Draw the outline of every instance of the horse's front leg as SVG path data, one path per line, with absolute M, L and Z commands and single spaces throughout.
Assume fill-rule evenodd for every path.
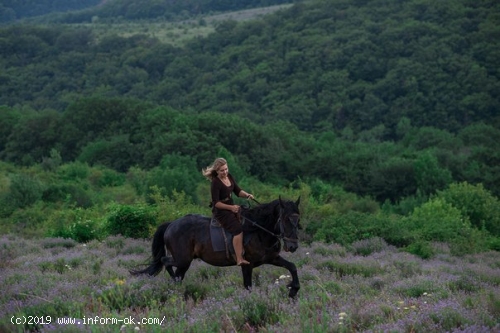
M 300 283 L 299 281 L 296 267 L 294 263 L 288 261 L 280 256 L 278 256 L 272 260 L 270 264 L 288 269 L 291 275 L 292 279 L 292 281 L 286 286 L 290 289 L 289 293 L 289 297 L 294 298 L 297 294 L 300 288 Z
M 252 286 L 252 278 L 253 266 L 251 265 L 242 265 L 241 267 L 243 278 L 244 287 L 248 290 L 251 290 Z

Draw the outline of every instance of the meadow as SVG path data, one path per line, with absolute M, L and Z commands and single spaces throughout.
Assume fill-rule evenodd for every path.
M 151 242 L 146 239 L 141 240 L 115 236 L 83 243 L 61 238 L 24 239 L 11 234 L 0 237 L 0 332 L 7 332 L 237 332 L 500 332 L 500 252 L 489 252 L 459 257 L 451 255 L 447 244 L 433 243 L 437 255 L 425 260 L 386 244 L 381 238 L 374 238 L 356 242 L 348 247 L 317 242 L 302 245 L 296 253 L 284 253 L 284 257 L 297 264 L 302 287 L 296 299 L 288 299 L 286 285 L 289 279 L 287 270 L 267 265 L 254 270 L 254 289 L 250 292 L 242 288 L 242 278 L 238 267 L 217 268 L 195 260 L 182 284 L 173 282 L 164 271 L 155 277 L 129 275 L 129 270 L 145 263 L 149 257 Z
M 176 47 L 181 47 L 187 42 L 196 38 L 202 38 L 216 31 L 216 26 L 221 22 L 231 20 L 241 22 L 255 19 L 292 6 L 291 4 L 285 4 L 259 8 L 249 9 L 218 14 L 200 16 L 198 19 L 190 19 L 179 21 L 153 20 L 148 20 L 126 21 L 116 20 L 112 22 L 106 21 L 102 21 L 96 16 L 92 22 L 80 24 L 63 24 L 63 26 L 78 29 L 84 28 L 89 29 L 100 39 L 110 36 L 130 37 L 136 35 L 145 35 L 152 38 L 156 38 L 163 43 L 167 43 Z

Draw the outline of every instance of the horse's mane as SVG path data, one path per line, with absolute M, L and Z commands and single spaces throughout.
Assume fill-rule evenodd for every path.
M 277 217 L 275 215 L 276 207 L 279 206 L 279 200 L 277 199 L 269 203 L 259 204 L 258 206 L 247 208 L 243 207 L 242 215 L 250 220 L 262 226 L 266 226 L 270 227 L 274 225 Z M 250 229 L 256 229 L 253 227 L 248 225 L 244 227 L 245 230 Z

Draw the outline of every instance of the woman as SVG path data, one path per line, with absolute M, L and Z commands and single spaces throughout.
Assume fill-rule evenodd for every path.
M 235 205 L 232 199 L 233 191 L 237 196 L 249 199 L 254 199 L 253 195 L 246 192 L 239 187 L 229 172 L 227 161 L 223 158 L 216 158 L 212 165 L 202 170 L 203 175 L 211 181 L 211 204 L 213 215 L 221 224 L 221 225 L 233 235 L 233 245 L 236 255 L 236 261 L 238 266 L 251 264 L 243 258 L 243 238 L 242 227 L 238 214 L 240 209 L 240 205 Z

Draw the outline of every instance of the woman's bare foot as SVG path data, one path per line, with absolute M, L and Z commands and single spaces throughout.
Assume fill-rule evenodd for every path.
M 244 265 L 248 265 L 251 263 L 247 261 L 248 260 L 242 259 L 240 260 L 239 260 L 237 264 L 239 266 Z

